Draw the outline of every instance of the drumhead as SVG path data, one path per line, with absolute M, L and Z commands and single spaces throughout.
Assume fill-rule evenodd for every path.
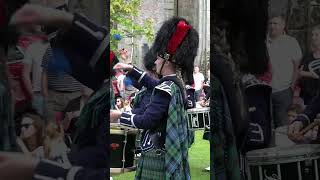
M 209 113 L 210 111 L 210 107 L 202 107 L 200 108 L 196 108 L 188 109 L 187 112 L 188 114 L 201 113 Z
M 248 164 L 255 165 L 275 164 L 280 163 L 284 163 L 302 161 L 308 159 L 317 159 L 320 155 L 320 145 L 314 144 L 303 144 L 299 145 L 295 145 L 284 147 L 277 147 L 262 149 L 250 151 L 246 154 L 246 157 L 248 161 Z

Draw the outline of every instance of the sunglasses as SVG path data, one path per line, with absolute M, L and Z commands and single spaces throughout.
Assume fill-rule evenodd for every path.
M 29 127 L 29 126 L 33 125 L 31 124 L 21 124 L 20 126 L 21 128 L 25 127 L 27 130 Z

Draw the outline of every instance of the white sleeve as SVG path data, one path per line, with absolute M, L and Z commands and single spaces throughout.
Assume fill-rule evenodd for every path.
M 298 64 L 299 64 L 302 58 L 302 52 L 299 44 L 297 40 L 295 39 L 294 38 L 291 44 L 291 48 L 292 56 L 293 61 L 294 61 Z
M 32 43 L 31 45 L 28 45 L 30 46 L 26 49 L 25 54 L 23 61 L 23 63 L 27 64 L 32 65 L 32 61 L 33 57 L 32 52 L 33 54 L 33 47 L 32 49 L 33 45 Z

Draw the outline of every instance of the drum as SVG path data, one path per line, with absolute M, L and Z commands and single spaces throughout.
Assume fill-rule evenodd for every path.
M 187 110 L 188 120 L 188 127 L 189 129 L 198 130 L 202 130 L 206 128 L 204 127 L 210 127 L 210 107 L 204 107 L 202 108 L 195 108 L 189 109 Z
M 133 130 L 111 129 L 110 130 L 110 172 L 114 173 L 118 173 L 132 170 L 136 167 L 134 167 L 135 161 L 134 163 L 135 150 L 136 134 L 137 132 Z
M 279 147 L 269 148 L 251 151 L 247 152 L 248 172 L 248 179 L 251 180 L 319 180 L 320 164 L 319 165 L 320 153 L 320 145 L 310 144 L 305 144 L 301 145 L 294 145 L 286 147 Z
M 288 126 L 282 126 L 275 129 L 275 146 L 279 147 L 280 146 L 288 146 L 295 145 L 295 143 L 288 138 Z

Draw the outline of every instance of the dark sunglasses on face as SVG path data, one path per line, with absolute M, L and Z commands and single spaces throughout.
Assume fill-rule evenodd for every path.
M 30 126 L 33 124 L 21 124 L 21 128 L 25 127 L 27 130 L 29 127 Z

